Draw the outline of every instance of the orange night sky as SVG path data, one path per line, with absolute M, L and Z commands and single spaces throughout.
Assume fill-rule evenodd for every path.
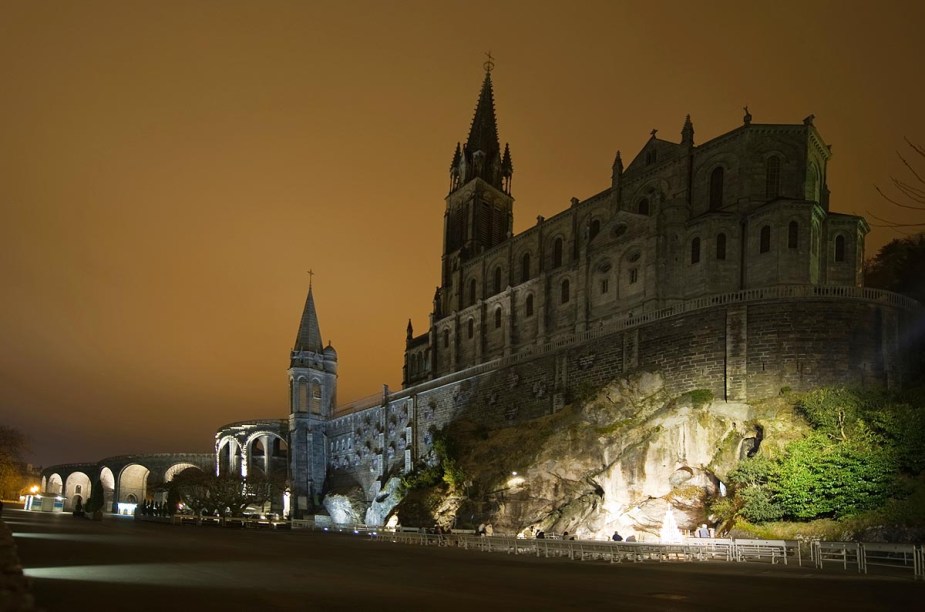
M 608 187 L 614 152 L 620 148 L 627 164 L 657 127 L 662 138 L 678 140 L 685 113 L 692 115 L 698 144 L 740 125 L 746 103 L 757 123 L 798 123 L 809 114 L 834 152 L 828 173 L 834 211 L 922 222 L 885 203 L 873 190 L 904 170 L 895 153 L 905 138 L 925 144 L 924 2 L 504 2 L 292 2 L 274 1 L 42 2 L 2 0 L 0 12 L 0 421 L 29 435 L 35 464 L 87 461 L 125 452 L 210 451 L 215 428 L 230 421 L 288 415 L 286 370 L 312 268 L 322 334 L 339 350 L 339 402 L 399 387 L 406 322 L 424 330 L 439 272 L 443 203 L 454 146 L 466 137 L 483 75 L 484 52 L 490 49 L 497 62 L 493 76 L 501 140 L 510 142 L 514 163 L 515 229 L 519 231 L 567 207 L 572 195 L 583 199 Z M 868 238 L 868 255 L 899 234 L 876 227 Z

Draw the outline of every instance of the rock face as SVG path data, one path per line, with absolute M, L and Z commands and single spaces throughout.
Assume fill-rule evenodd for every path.
M 400 484 L 400 478 L 394 477 L 388 480 L 385 485 L 376 495 L 366 511 L 365 518 L 365 524 L 372 526 L 380 526 L 384 525 L 391 512 L 398 504 L 401 499 Z
M 470 479 L 453 521 L 459 528 L 490 521 L 498 532 L 517 533 L 532 527 L 555 533 L 567 531 L 580 537 L 607 537 L 615 531 L 649 541 L 656 539 L 669 506 L 682 530 L 709 521 L 707 506 L 720 492 L 721 479 L 748 453 L 761 444 L 778 445 L 799 434 L 797 421 L 778 405 L 754 406 L 710 400 L 697 392 L 676 398 L 667 397 L 661 376 L 644 372 L 610 383 L 591 398 L 524 426 L 487 432 L 464 420 L 454 425 L 449 433 L 456 444 L 459 464 Z

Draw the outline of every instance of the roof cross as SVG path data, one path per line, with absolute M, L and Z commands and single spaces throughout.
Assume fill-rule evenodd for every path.
M 310 287 L 311 289 L 313 274 L 314 276 L 314 272 L 311 269 L 307 271 L 308 276 L 309 274 L 310 280 Z
M 495 65 L 493 56 L 492 56 L 490 51 L 486 52 L 487 60 L 483 65 L 487 73 L 490 73 L 493 69 Z

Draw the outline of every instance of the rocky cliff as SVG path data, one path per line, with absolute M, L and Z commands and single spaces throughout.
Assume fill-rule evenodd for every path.
M 444 462 L 451 473 L 446 483 L 410 490 L 395 509 L 402 524 L 470 527 L 490 521 L 497 532 L 514 533 L 533 528 L 556 533 L 565 531 L 583 537 L 603 537 L 616 531 L 648 540 L 656 539 L 667 511 L 671 507 L 682 530 L 709 521 L 707 505 L 724 491 L 722 480 L 741 458 L 760 449 L 767 454 L 803 433 L 805 426 L 784 401 L 769 401 L 754 405 L 715 401 L 708 392 L 696 391 L 675 398 L 668 395 L 660 375 L 643 372 L 615 381 L 555 413 L 523 425 L 491 430 L 462 419 L 440 434 L 445 441 L 445 454 L 431 456 L 431 463 Z M 351 513 L 377 522 L 385 519 L 402 490 L 391 484 L 370 508 L 358 508 Z

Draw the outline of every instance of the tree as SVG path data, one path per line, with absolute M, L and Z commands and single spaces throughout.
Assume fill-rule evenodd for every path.
M 925 173 L 918 169 L 897 150 L 897 155 L 911 177 L 905 179 L 892 176 L 890 178 L 893 187 L 892 191 L 893 195 L 888 194 L 878 186 L 874 187 L 882 197 L 897 208 L 925 213 Z M 918 228 L 925 227 L 925 222 L 901 223 L 880 217 L 867 210 L 869 216 L 881 222 L 881 225 L 871 224 L 880 227 L 897 228 Z M 905 141 L 914 160 L 919 163 L 925 163 L 925 148 L 912 142 L 907 137 Z
M 922 272 L 925 268 L 925 232 L 904 238 L 895 239 L 881 248 L 875 257 L 865 262 L 865 286 L 884 289 L 909 296 L 921 303 L 925 303 L 925 276 Z
M 223 513 L 228 509 L 232 516 L 240 516 L 248 506 L 264 504 L 280 496 L 285 485 L 282 481 L 269 478 L 258 472 L 246 478 L 230 475 L 218 476 L 197 470 L 190 469 L 177 474 L 168 485 L 175 493 L 168 492 L 168 500 L 172 495 L 178 497 L 196 513 L 203 511 L 210 513 L 214 512 Z
M 18 498 L 19 492 L 25 481 L 25 475 L 23 459 L 23 455 L 26 449 L 26 438 L 18 429 L 0 425 L 0 498 L 11 499 Z

